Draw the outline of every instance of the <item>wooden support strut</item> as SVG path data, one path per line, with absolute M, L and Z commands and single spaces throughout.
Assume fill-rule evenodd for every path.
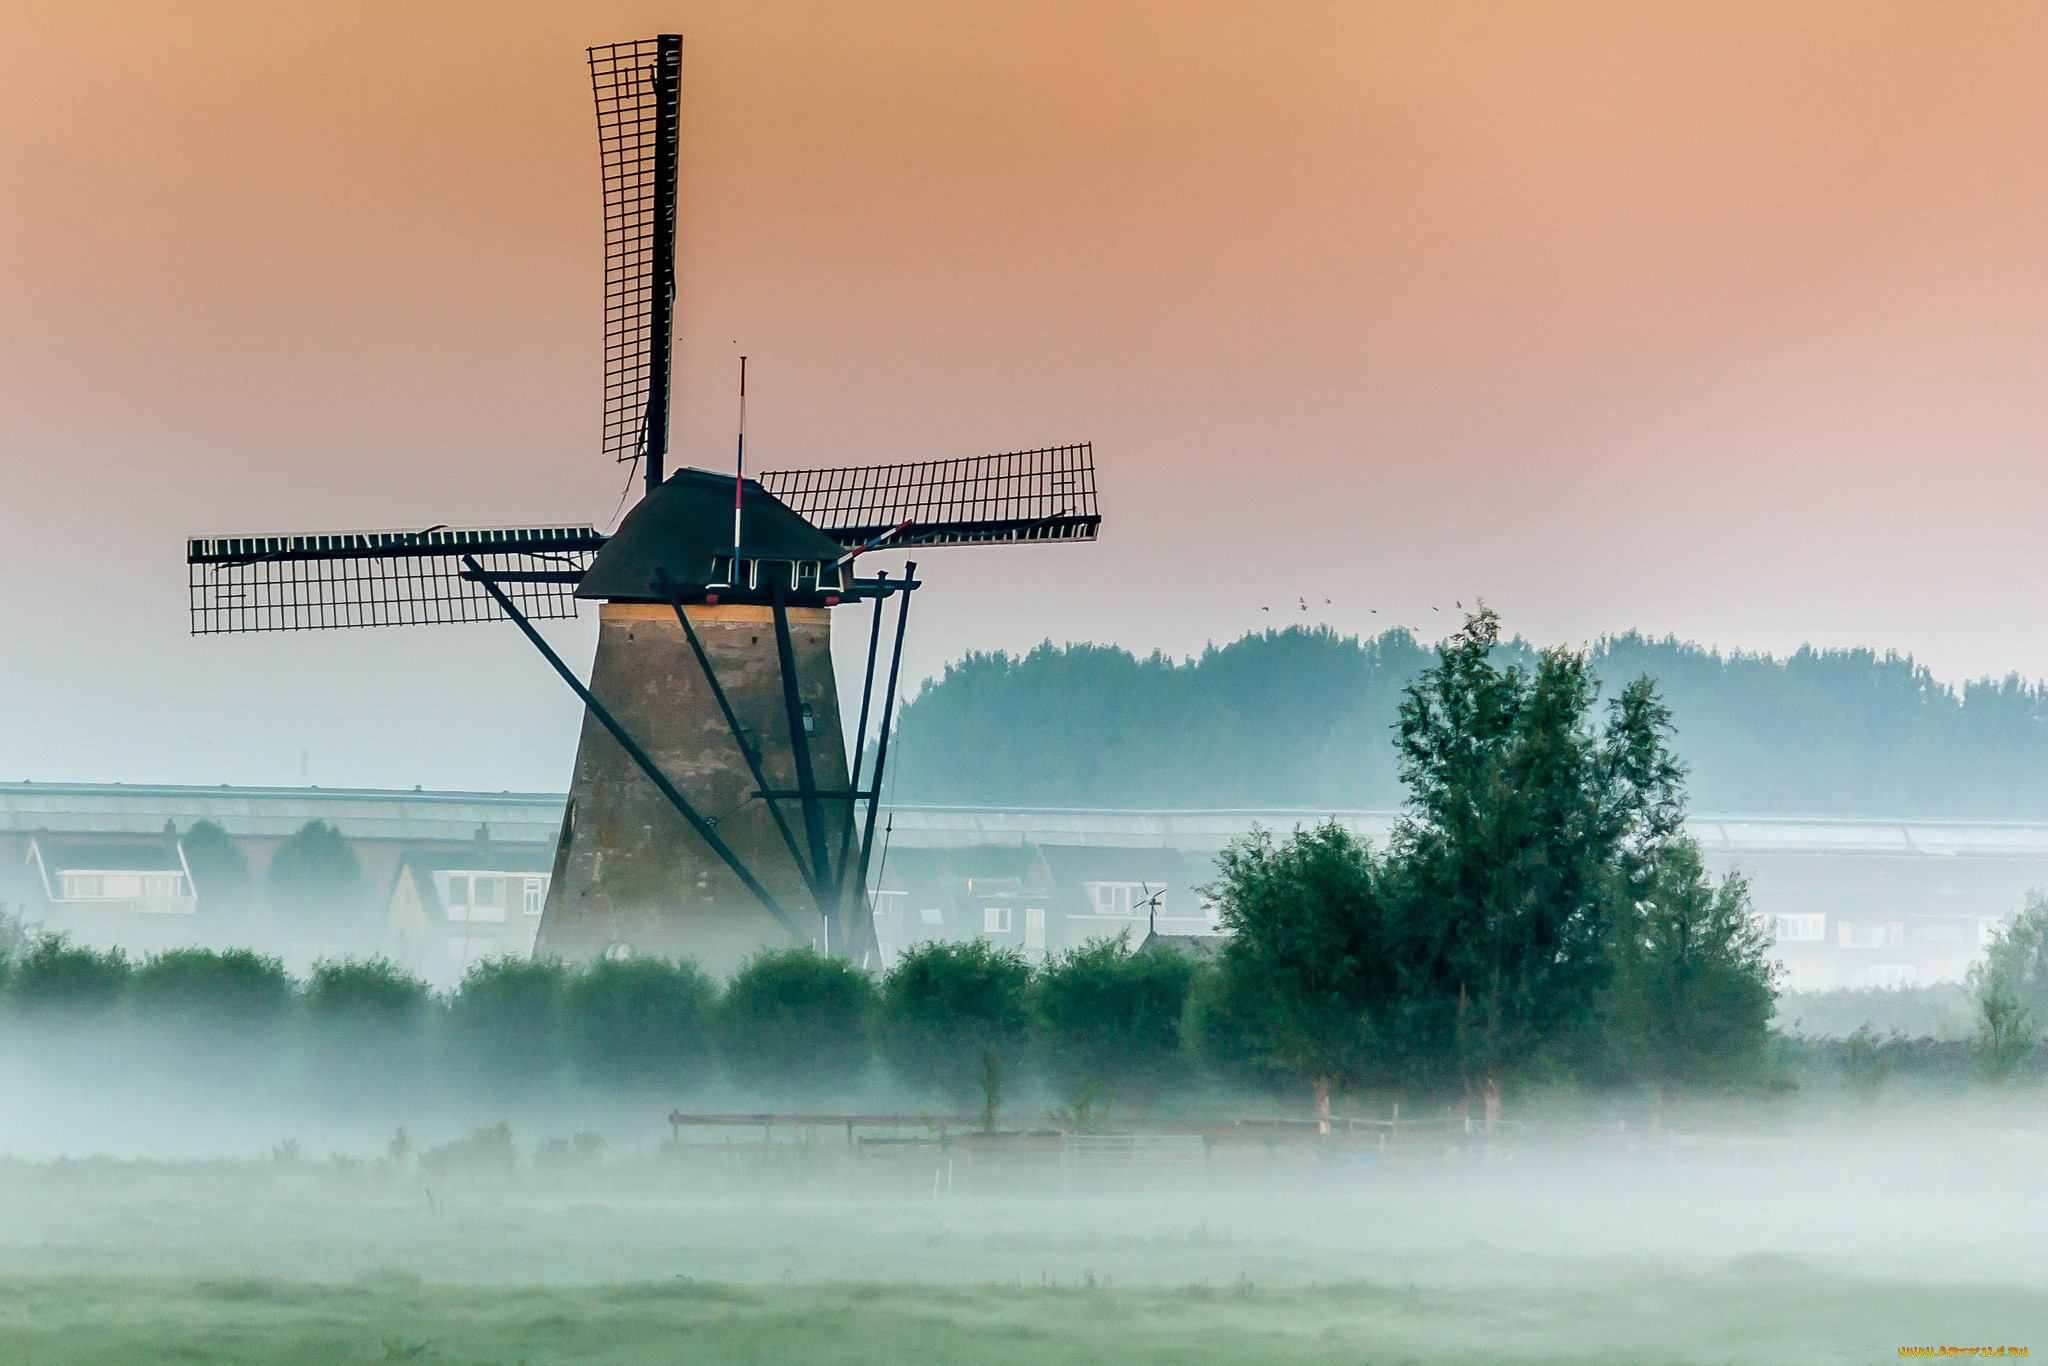
M 882 570 L 876 577 L 877 589 L 864 677 L 861 706 L 854 747 L 850 786 L 857 794 L 865 759 L 865 745 L 884 606 L 888 592 L 888 573 Z M 850 857 L 857 825 L 855 808 L 850 803 L 846 809 L 839 848 L 835 889 L 843 904 L 846 877 L 851 861 Z M 869 797 L 870 804 L 879 799 L 879 787 Z M 858 895 L 867 896 L 864 885 Z
M 867 810 L 858 868 L 859 888 L 864 900 L 866 895 L 866 879 L 883 783 L 895 699 L 911 591 L 917 586 L 915 578 L 915 561 L 906 563 L 903 579 L 899 587 L 903 597 L 900 605 L 882 715 L 878 732 L 877 760 L 871 782 L 875 796 Z
M 771 601 L 784 700 L 808 846 L 821 886 L 830 876 L 822 810 L 818 796 L 808 737 L 805 731 L 785 593 L 780 581 L 772 584 Z M 830 933 L 841 928 L 836 924 L 839 901 L 836 897 L 826 913 L 828 924 L 828 953 L 834 946 L 829 941 Z
M 655 786 L 760 903 L 777 920 L 797 945 L 809 941 L 791 916 L 747 868 L 631 736 L 566 665 L 473 557 L 465 555 L 462 560 L 472 581 L 479 582 L 519 628 Z

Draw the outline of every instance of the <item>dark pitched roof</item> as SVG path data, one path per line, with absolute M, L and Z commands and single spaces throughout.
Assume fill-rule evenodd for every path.
M 1217 935 L 1165 935 L 1154 932 L 1149 933 L 1137 951 L 1173 952 L 1197 960 L 1211 960 L 1219 954 L 1228 937 Z
M 427 873 L 452 870 L 529 875 L 551 873 L 556 849 L 552 847 L 526 844 L 478 843 L 470 845 L 407 850 L 401 857 L 399 866 L 411 866 L 416 872 Z
M 171 843 L 105 843 L 87 840 L 38 837 L 36 843 L 45 867 L 51 875 L 68 871 L 181 872 L 184 866 L 175 845 Z
M 660 571 L 681 591 L 698 591 L 714 581 L 713 558 L 732 554 L 732 477 L 686 467 L 677 471 L 632 510 L 596 558 L 576 591 L 577 597 L 632 601 L 659 601 L 649 586 Z M 838 544 L 750 479 L 743 483 L 743 559 L 834 562 L 843 552 Z

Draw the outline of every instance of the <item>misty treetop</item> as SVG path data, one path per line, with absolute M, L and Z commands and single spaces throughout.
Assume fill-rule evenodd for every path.
M 970 654 L 927 683 L 903 711 L 891 765 L 893 797 L 902 802 L 1129 807 L 1257 807 L 1316 810 L 1396 808 L 1404 800 L 1393 738 L 1405 685 L 1434 663 L 1434 651 L 1402 629 L 1366 640 L 1315 627 L 1254 633 L 1181 662 L 1100 645 L 1045 643 L 1024 655 Z M 2013 677 L 1946 686 L 1906 655 L 1806 648 L 1783 658 L 1715 650 L 1631 633 L 1600 640 L 1585 652 L 1587 669 L 1609 697 L 1644 674 L 1685 723 L 1674 750 L 1689 768 L 1694 808 L 1712 812 L 1951 817 L 2048 817 L 2048 690 Z M 1539 651 L 1521 639 L 1497 646 L 1502 666 L 1535 667 Z

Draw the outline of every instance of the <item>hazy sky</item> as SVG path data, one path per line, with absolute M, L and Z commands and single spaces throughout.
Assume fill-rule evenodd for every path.
M 1944 676 L 2048 672 L 2044 437 L 2048 437 L 2048 10 L 2035 3 L 1529 3 L 615 4 L 10 0 L 0 11 L 0 520 L 10 591 L 0 603 L 0 778 L 298 782 L 365 784 L 561 788 L 574 744 L 576 704 L 509 625 L 197 640 L 186 637 L 181 538 L 193 533 L 612 517 L 626 472 L 598 457 L 601 225 L 585 46 L 672 30 L 685 34 L 677 446 L 692 464 L 730 461 L 737 354 L 751 355 L 750 447 L 760 466 L 939 457 L 1093 439 L 1107 524 L 1097 547 L 930 552 L 913 625 L 913 678 L 965 650 L 1084 638 L 1184 653 L 1275 621 L 1435 628 L 1479 594 L 1544 643 L 1638 627 L 1743 650 L 1858 643 L 1913 652 Z M 590 623 L 555 633 L 587 661 Z

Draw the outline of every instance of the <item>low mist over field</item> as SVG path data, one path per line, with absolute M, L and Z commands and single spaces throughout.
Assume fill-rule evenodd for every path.
M 783 1359 L 850 1361 L 1869 1361 L 1916 1344 L 2028 1344 L 2048 1315 L 2044 1112 L 2040 1094 L 1896 1076 L 1868 1089 L 1830 1062 L 1813 1062 L 1797 1097 L 1650 1104 L 1549 1095 L 1516 1107 L 1527 1119 L 1488 1134 L 1439 1109 L 1328 1139 L 1298 1127 L 1222 1126 L 1178 1157 L 1083 1152 L 1031 1101 L 997 1116 L 1018 1138 L 926 1126 L 891 1085 L 832 1099 L 836 1106 L 909 1110 L 895 1127 L 830 1123 L 671 1131 L 667 1108 L 743 1110 L 769 1101 L 721 1085 L 683 1095 L 608 1096 L 553 1086 L 510 1104 L 418 1078 L 358 1087 L 303 1072 L 257 1077 L 199 1059 L 140 1067 L 134 1038 L 102 1045 L 15 1035 L 6 1053 L 0 1167 L 0 1356 L 27 1361 L 372 1361 L 403 1357 L 463 1362 Z M 1258 1097 L 1210 1095 L 1203 1109 L 1241 1117 L 1272 1108 Z

